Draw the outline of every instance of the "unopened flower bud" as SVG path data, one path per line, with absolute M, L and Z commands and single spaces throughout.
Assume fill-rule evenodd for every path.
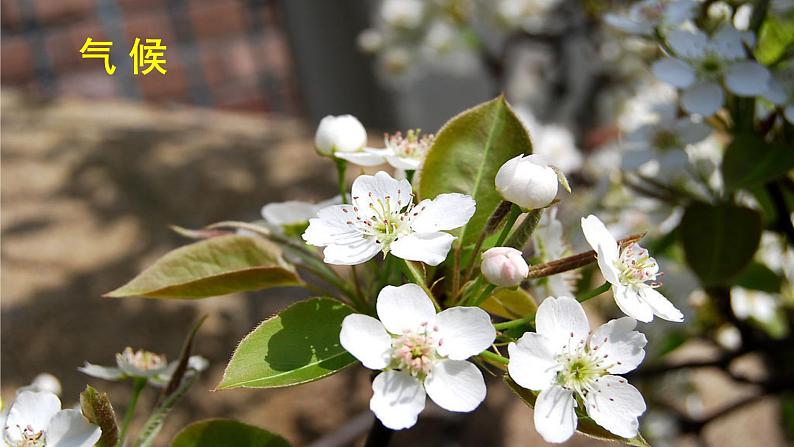
M 520 251 L 510 247 L 494 247 L 484 252 L 482 256 L 481 271 L 488 282 L 495 285 L 503 287 L 513 287 L 519 285 L 527 276 L 529 272 L 529 268 Z
M 356 151 L 364 147 L 367 141 L 367 136 L 365 128 L 358 119 L 351 115 L 344 115 L 336 116 L 328 115 L 321 120 L 317 129 L 315 137 L 315 145 L 317 150 L 322 154 L 327 155 L 331 155 L 335 152 L 351 152 Z
M 495 179 L 496 189 L 504 199 L 516 204 L 526 210 L 543 208 L 549 205 L 556 196 L 558 188 L 558 176 L 554 169 L 545 163 L 542 158 L 536 155 L 523 156 L 519 155 L 505 163 L 499 170 Z

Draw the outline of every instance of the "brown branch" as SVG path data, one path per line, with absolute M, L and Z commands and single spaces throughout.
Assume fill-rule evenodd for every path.
M 593 249 L 589 251 L 545 263 L 532 266 L 529 269 L 528 279 L 539 278 L 561 273 L 579 268 L 590 264 L 596 261 L 596 253 Z M 644 237 L 645 233 L 631 235 L 617 242 L 622 248 L 638 241 Z

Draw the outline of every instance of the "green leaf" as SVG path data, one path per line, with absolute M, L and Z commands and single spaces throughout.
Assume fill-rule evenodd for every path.
M 746 289 L 757 290 L 773 294 L 779 293 L 782 285 L 782 278 L 776 273 L 763 264 L 753 261 L 736 277 L 734 284 Z
M 532 296 L 526 290 L 519 288 L 513 289 L 499 288 L 479 306 L 485 310 L 492 314 L 511 320 L 525 317 L 530 315 L 534 315 L 537 310 L 537 305 Z
M 262 323 L 241 341 L 226 368 L 218 389 L 228 389 L 241 387 L 258 388 L 268 388 L 289 386 L 310 382 L 331 375 L 356 362 L 355 358 L 340 345 L 339 336 L 342 320 L 354 311 L 346 305 L 328 298 L 313 298 L 293 305 Z
M 790 171 L 794 168 L 794 150 L 784 144 L 768 144 L 759 136 L 755 134 L 738 134 L 727 147 L 721 167 L 723 178 L 727 189 L 731 191 L 741 188 L 748 188 L 762 184 L 786 175 Z
M 758 36 L 758 43 L 755 50 L 755 55 L 759 62 L 765 65 L 772 63 L 780 59 L 784 54 L 794 43 L 794 18 L 790 13 L 788 17 L 779 17 L 770 13 L 762 26 Z
M 227 235 L 204 240 L 179 248 L 168 253 L 125 285 L 104 295 L 108 297 L 140 296 L 158 298 L 184 298 L 195 299 L 280 286 L 298 286 L 303 285 L 293 266 L 283 259 L 281 249 L 273 243 L 264 239 L 237 235 Z
M 680 227 L 680 235 L 683 245 L 686 261 L 704 285 L 726 285 L 749 264 L 759 244 L 762 230 L 762 222 L 760 214 L 754 210 L 729 204 L 713 205 L 702 203 L 694 203 L 686 208 Z
M 228 419 L 209 419 L 196 422 L 187 426 L 178 433 L 171 443 L 171 447 L 290 447 L 289 443 L 282 437 L 257 427 Z
M 97 447 L 115 447 L 118 441 L 119 433 L 114 411 L 111 403 L 106 393 L 99 392 L 91 386 L 86 386 L 86 389 L 80 395 L 80 405 L 83 416 L 90 422 L 100 427 L 102 433 L 100 438 L 95 445 Z
M 491 214 L 502 200 L 494 185 L 495 176 L 502 164 L 518 155 L 532 153 L 532 145 L 528 134 L 521 122 L 513 113 L 504 97 L 500 97 L 463 112 L 446 123 L 439 132 L 426 157 L 419 180 L 418 193 L 421 198 L 433 198 L 440 194 L 454 192 L 467 194 L 473 197 L 477 206 L 475 214 L 461 231 L 457 243 L 465 246 L 474 242 Z
M 632 446 L 643 447 L 651 447 L 640 434 L 631 439 L 623 438 L 610 432 L 599 425 L 589 417 L 584 415 L 578 415 L 577 431 L 591 437 L 602 440 L 611 441 L 620 441 Z M 502 378 L 509 388 L 523 401 L 531 408 L 534 408 L 535 401 L 537 396 L 533 391 L 523 388 L 512 380 L 509 376 L 506 375 Z

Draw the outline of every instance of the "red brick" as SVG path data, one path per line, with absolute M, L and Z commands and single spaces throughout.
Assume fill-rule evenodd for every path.
M 122 73 L 122 75 L 134 77 L 137 81 L 146 100 L 162 101 L 184 100 L 187 92 L 187 80 L 183 65 L 175 55 L 168 56 L 166 52 L 168 63 L 164 66 L 167 70 L 167 74 L 162 74 L 155 70 L 146 75 L 134 75 L 131 73 Z
M 140 38 L 143 40 L 147 38 L 159 38 L 163 40 L 163 44 L 169 46 L 176 43 L 172 36 L 172 30 L 169 18 L 165 12 L 147 11 L 128 16 L 124 23 L 124 30 L 128 40 L 123 46 L 126 47 L 126 53 L 129 53 L 136 37 Z
M 244 33 L 247 28 L 247 13 L 244 7 L 239 1 L 227 0 L 228 1 L 208 2 L 191 2 L 188 6 L 188 11 L 195 35 L 199 39 L 210 37 L 230 37 Z
M 1 52 L 0 50 L 2 69 L 2 82 L 19 83 L 32 79 L 34 71 L 32 55 L 33 50 L 30 43 L 21 37 L 4 37 L 2 40 Z
M 102 61 L 93 59 L 83 59 L 80 50 L 88 37 L 96 41 L 106 41 L 110 40 L 104 33 L 103 29 L 99 22 L 94 19 L 89 19 L 79 23 L 73 24 L 47 34 L 45 42 L 55 69 L 61 69 L 82 64 L 89 66 L 93 64 L 102 69 Z M 114 42 L 110 52 L 125 55 L 129 50 L 125 42 Z
M 45 24 L 50 23 L 95 16 L 94 8 L 95 4 L 94 0 L 35 0 L 34 6 L 37 18 L 40 22 Z M 25 2 L 30 0 L 21 0 Z
M 0 24 L 5 31 L 14 31 L 20 29 L 22 24 L 22 14 L 19 5 L 19 0 L 0 0 L 0 11 L 3 11 L 0 15 Z
M 200 58 L 203 69 L 204 76 L 208 84 L 213 87 L 222 85 L 231 81 L 244 79 L 253 80 L 257 74 L 253 51 L 247 40 L 241 37 L 231 40 L 226 40 L 200 44 Z

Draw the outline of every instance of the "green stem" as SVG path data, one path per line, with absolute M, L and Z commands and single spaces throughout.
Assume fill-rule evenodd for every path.
M 496 287 L 496 286 L 492 284 L 488 284 L 483 291 L 472 304 L 474 306 L 478 306 L 490 296 L 490 295 Z
M 531 236 L 538 224 L 544 210 L 545 209 L 534 209 L 529 211 L 526 217 L 512 233 L 505 243 L 504 246 L 522 250 Z
M 339 193 L 341 197 L 342 204 L 347 204 L 347 196 L 346 177 L 345 177 L 347 166 L 347 161 L 339 158 L 335 158 L 337 168 L 338 180 Z
M 535 315 L 528 315 L 528 316 L 518 319 L 501 323 L 498 323 L 493 325 L 496 330 L 503 330 L 521 326 L 525 324 L 530 324 L 528 325 L 534 326 Z
M 131 398 L 126 410 L 120 431 L 117 447 L 123 447 L 124 445 L 129 426 L 134 416 L 139 396 L 147 383 L 147 378 L 135 378 L 133 381 L 133 388 Z
M 424 276 L 420 270 L 408 260 L 403 260 L 403 265 L 407 274 L 411 278 L 413 282 L 420 286 L 432 301 L 436 311 L 440 311 L 441 308 L 436 299 L 433 295 L 431 290 L 428 287 L 425 282 Z
M 585 293 L 577 295 L 576 299 L 580 302 L 584 302 L 603 293 L 607 291 L 611 288 L 611 285 L 608 281 L 603 284 L 595 289 Z
M 351 265 L 351 273 L 352 281 L 354 284 L 355 289 L 355 293 L 357 300 L 361 306 L 366 306 L 366 301 L 363 294 L 360 284 L 357 272 L 355 265 Z
M 485 239 L 489 235 L 495 231 L 505 218 L 512 208 L 513 204 L 507 201 L 502 201 L 497 207 L 489 218 L 483 231 L 482 230 L 476 242 L 468 263 L 465 273 L 462 280 L 464 284 L 470 279 L 477 262 L 480 258 L 480 252 Z
M 484 359 L 490 360 L 494 362 L 500 363 L 505 365 L 509 363 L 509 359 L 495 353 L 485 350 L 478 355 Z
M 505 225 L 502 230 L 494 246 L 495 247 L 503 246 L 502 245 L 516 221 L 521 214 L 522 213 L 520 207 L 517 205 L 513 204 L 507 218 Z

